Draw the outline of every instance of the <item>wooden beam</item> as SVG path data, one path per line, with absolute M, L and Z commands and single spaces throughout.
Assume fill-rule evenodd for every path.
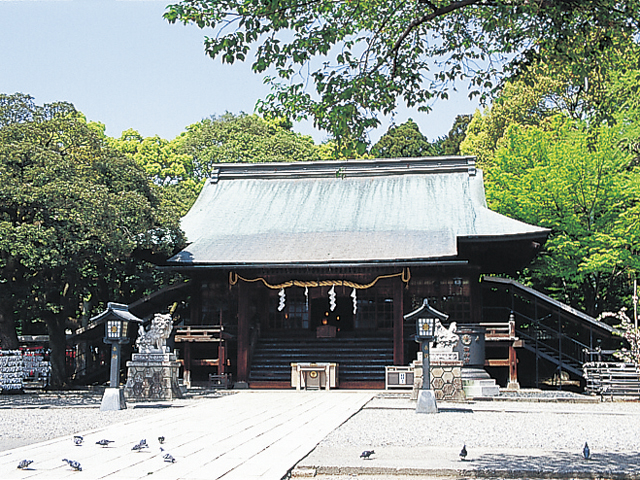
M 485 366 L 494 367 L 509 367 L 510 363 L 509 359 L 486 359 L 485 362 Z
M 216 367 L 220 365 L 220 359 L 194 359 L 191 361 L 191 365 L 200 366 L 216 366 Z

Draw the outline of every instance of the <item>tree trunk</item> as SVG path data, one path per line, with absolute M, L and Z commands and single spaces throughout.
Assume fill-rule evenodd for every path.
M 49 344 L 51 351 L 50 357 L 51 367 L 51 377 L 50 386 L 54 389 L 63 389 L 68 387 L 66 371 L 66 345 L 65 324 L 64 315 L 52 315 L 46 320 L 49 336 Z
M 12 313 L 8 307 L 8 302 L 0 294 L 0 348 L 4 350 L 12 350 L 17 349 L 19 345 L 15 325 L 15 321 Z

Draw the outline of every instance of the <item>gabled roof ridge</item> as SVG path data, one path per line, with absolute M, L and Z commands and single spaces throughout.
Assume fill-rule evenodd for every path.
M 475 176 L 476 172 L 475 161 L 477 157 L 469 156 L 444 156 L 440 157 L 429 157 L 351 160 L 341 160 L 302 162 L 244 163 L 221 163 L 212 172 L 210 180 L 214 184 L 221 180 L 244 179 L 285 179 L 308 178 L 337 178 L 383 176 L 413 174 L 467 173 L 471 176 Z

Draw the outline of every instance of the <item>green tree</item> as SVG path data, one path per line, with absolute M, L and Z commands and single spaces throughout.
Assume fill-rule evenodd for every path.
M 185 215 L 196 199 L 202 187 L 204 180 L 197 177 L 194 168 L 194 160 L 192 156 L 184 152 L 182 145 L 183 138 L 179 137 L 171 141 L 165 140 L 158 136 L 144 137 L 133 128 L 122 132 L 121 137 L 117 139 L 105 137 L 108 144 L 122 153 L 130 156 L 136 163 L 142 167 L 151 181 L 163 189 L 162 199 L 167 208 L 174 207 L 180 217 Z
M 127 155 L 143 168 L 152 182 L 163 189 L 162 199 L 166 206 L 175 208 L 182 217 L 195 201 L 206 179 L 211 176 L 218 163 L 227 162 L 276 162 L 309 161 L 329 159 L 336 153 L 331 143 L 316 147 L 312 138 L 292 131 L 290 122 L 280 120 L 265 120 L 256 115 L 226 113 L 218 117 L 213 116 L 186 127 L 185 132 L 170 141 L 154 136 L 145 138 L 133 129 L 125 130 L 119 139 L 104 137 L 110 146 Z
M 295 120 L 311 117 L 317 127 L 330 131 L 339 142 L 345 135 L 355 141 L 364 141 L 366 130 L 379 125 L 376 113 L 393 113 L 399 100 L 427 111 L 429 101 L 435 98 L 447 98 L 449 89 L 459 80 L 471 81 L 471 95 L 492 93 L 506 77 L 535 73 L 540 59 L 567 66 L 575 77 L 583 80 L 599 70 L 603 52 L 619 42 L 639 38 L 640 3 L 611 0 L 557 1 L 533 0 L 429 0 L 414 2 L 399 0 L 316 0 L 312 1 L 286 0 L 260 2 L 252 0 L 185 0 L 167 7 L 165 18 L 170 22 L 192 23 L 203 29 L 212 29 L 213 35 L 205 38 L 205 53 L 226 63 L 251 59 L 253 72 L 266 76 L 265 81 L 272 85 L 272 92 L 258 104 L 260 111 Z
M 442 155 L 447 156 L 456 155 L 460 155 L 460 145 L 465 140 L 467 129 L 473 117 L 472 115 L 457 115 L 451 128 L 447 135 L 436 140 L 432 145 L 432 150 L 434 155 Z
M 84 313 L 95 313 L 104 307 L 107 301 L 130 301 L 146 293 L 164 279 L 152 267 L 148 260 L 165 258 L 184 244 L 176 213 L 166 209 L 161 197 L 161 190 L 150 182 L 142 168 L 131 159 L 106 145 L 97 125 L 90 125 L 68 102 L 36 106 L 29 95 L 0 95 L 0 190 L 0 311 L 6 319 L 0 325 L 3 339 L 14 340 L 15 334 L 5 330 L 12 327 L 25 328 L 32 322 L 42 321 L 46 324 L 50 339 L 53 388 L 65 385 L 65 329 L 77 326 L 77 319 Z M 93 305 L 92 312 L 85 312 L 86 305 Z
M 290 123 L 279 120 L 266 121 L 257 115 L 248 115 L 243 113 L 235 115 L 228 112 L 218 117 L 213 116 L 187 127 L 185 133 L 178 137 L 179 151 L 189 156 L 193 163 L 193 177 L 199 181 L 208 178 L 217 163 L 230 162 L 284 162 L 322 160 L 321 151 L 311 137 L 292 132 Z
M 388 130 L 371 149 L 371 155 L 378 158 L 419 157 L 433 155 L 432 147 L 427 138 L 421 133 L 417 124 L 411 118 L 408 121 L 398 126 L 391 126 Z
M 633 239 L 621 235 L 620 227 L 626 223 L 624 216 L 629 206 L 636 204 L 638 175 L 630 165 L 630 155 L 619 148 L 620 127 L 601 126 L 596 128 L 588 128 L 581 122 L 556 115 L 545 128 L 514 124 L 508 127 L 486 172 L 487 198 L 491 207 L 501 213 L 526 222 L 551 228 L 552 232 L 543 252 L 536 259 L 527 273 L 528 279 L 535 287 L 551 292 L 556 297 L 593 315 L 605 310 L 615 310 L 620 308 L 628 276 L 628 270 L 638 264 L 638 256 L 632 247 Z

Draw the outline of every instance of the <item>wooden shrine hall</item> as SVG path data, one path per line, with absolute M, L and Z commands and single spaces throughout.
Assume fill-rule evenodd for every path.
M 406 365 L 416 357 L 417 345 L 412 338 L 414 325 L 405 325 L 402 317 L 428 298 L 432 306 L 460 324 L 479 323 L 482 313 L 479 275 L 514 272 L 532 261 L 550 231 L 505 217 L 487 208 L 481 171 L 476 169 L 474 157 L 427 157 L 419 158 L 260 164 L 220 164 L 181 223 L 190 244 L 167 262 L 169 267 L 191 277 L 190 316 L 186 323 L 194 330 L 216 329 L 211 341 L 193 343 L 186 368 L 199 376 L 198 368 L 215 365 L 233 373 L 235 381 L 252 387 L 292 387 L 292 365 L 313 362 L 336 366 L 331 388 L 384 388 L 385 365 Z M 223 358 L 219 358 L 223 330 L 225 334 Z

